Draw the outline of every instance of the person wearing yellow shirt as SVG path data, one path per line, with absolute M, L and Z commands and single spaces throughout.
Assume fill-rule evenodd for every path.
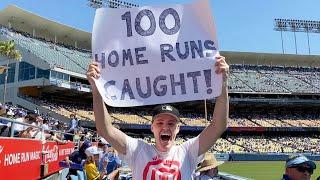
M 105 171 L 99 172 L 96 164 L 99 164 L 97 163 L 99 160 L 99 152 L 96 146 L 93 146 L 86 149 L 85 152 L 87 156 L 87 158 L 84 167 L 86 174 L 88 180 L 100 180 L 105 178 L 103 177 L 107 174 L 106 173 Z M 104 163 L 103 164 L 104 170 L 106 169 L 107 163 L 108 162 Z
M 109 174 L 107 176 L 106 168 L 108 164 L 108 162 L 107 160 L 103 161 L 103 169 L 100 173 L 97 167 L 97 165 L 99 161 L 99 156 L 100 152 L 96 146 L 91 146 L 85 150 L 85 155 L 86 153 L 87 157 L 84 167 L 85 173 L 86 171 L 87 180 L 100 180 L 104 179 L 109 180 L 114 180 L 118 179 L 119 175 L 119 169 L 117 169 L 113 171 Z

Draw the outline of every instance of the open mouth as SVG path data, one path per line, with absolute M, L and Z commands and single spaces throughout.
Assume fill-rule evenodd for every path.
M 160 137 L 162 141 L 169 141 L 171 137 L 171 135 L 166 134 L 162 134 Z

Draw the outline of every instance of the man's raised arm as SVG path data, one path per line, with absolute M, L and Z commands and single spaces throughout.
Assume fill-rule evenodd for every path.
M 112 122 L 112 118 L 109 114 L 106 107 L 104 102 L 95 84 L 94 79 L 94 78 L 98 78 L 100 75 L 100 70 L 97 64 L 98 63 L 93 62 L 95 63 L 90 64 L 87 73 L 87 78 L 88 80 L 91 85 L 93 97 L 93 108 L 96 126 L 98 134 L 107 140 L 116 150 L 122 154 L 126 154 L 126 134 L 125 134 L 121 131 L 113 126 L 111 122 Z
M 204 129 L 200 134 L 199 139 L 199 148 L 198 155 L 201 155 L 205 153 L 214 145 L 217 140 L 227 128 L 227 121 L 229 112 L 229 108 L 228 89 L 227 81 L 229 70 L 229 66 L 226 62 L 224 57 L 218 55 L 217 60 L 217 61 L 214 68 L 215 68 L 215 72 L 218 74 L 222 74 L 223 76 L 223 81 L 222 92 L 220 96 L 216 99 L 215 106 L 213 114 L 213 118 L 209 126 Z

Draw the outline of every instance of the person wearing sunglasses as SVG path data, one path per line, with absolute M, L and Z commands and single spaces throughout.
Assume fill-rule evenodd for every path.
M 288 159 L 286 162 L 285 169 L 285 173 L 283 176 L 282 180 L 310 180 L 314 170 L 316 169 L 316 164 L 312 161 L 310 160 L 306 157 L 302 155 L 296 155 L 288 158 Z

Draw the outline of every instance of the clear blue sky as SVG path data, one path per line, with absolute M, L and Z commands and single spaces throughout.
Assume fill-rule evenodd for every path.
M 298 19 L 307 20 L 320 20 L 320 13 L 319 9 L 320 5 L 320 0 L 211 0 L 211 7 L 216 23 L 218 38 L 221 50 L 253 52 L 263 52 L 282 53 L 280 33 L 273 30 L 273 22 L 274 18 Z M 86 31 L 91 32 L 95 10 L 86 5 L 87 0 L 0 0 L 0 10 L 10 4 L 14 4 L 22 8 L 52 20 L 78 28 Z M 190 2 L 193 0 L 127 0 L 127 2 L 139 4 L 140 6 L 147 5 L 175 3 L 181 3 Z M 284 44 L 286 53 L 291 54 L 295 54 L 294 37 L 293 33 L 288 32 L 284 34 Z M 297 33 L 298 54 L 308 54 L 307 39 L 307 35 L 303 33 Z M 310 34 L 310 40 L 311 54 L 320 54 L 320 34 Z

